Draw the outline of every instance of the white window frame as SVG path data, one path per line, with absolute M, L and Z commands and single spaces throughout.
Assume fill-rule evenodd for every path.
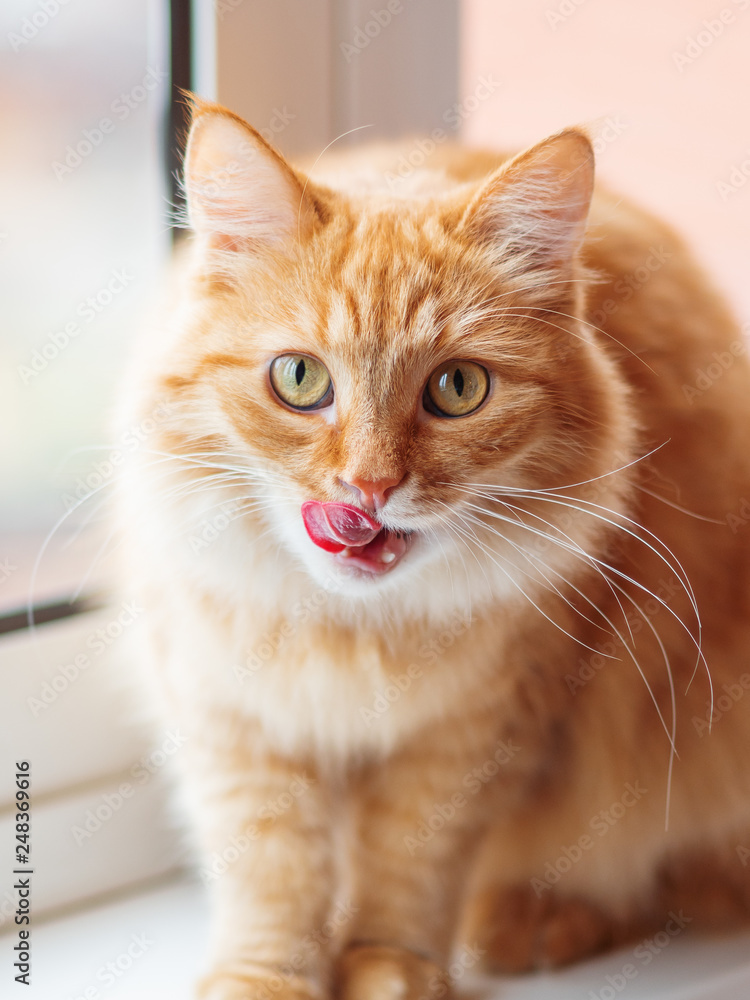
M 170 739 L 166 732 L 147 737 L 123 720 L 123 704 L 110 675 L 129 672 L 129 642 L 118 640 L 75 673 L 75 657 L 90 650 L 91 636 L 117 622 L 121 608 L 117 602 L 29 629 L 21 628 L 0 637 L 0 667 L 5 697 L 0 700 L 0 740 L 5 764 L 0 775 L 0 857 L 11 857 L 14 825 L 13 762 L 21 758 L 32 761 L 34 861 L 38 872 L 34 886 L 34 911 L 36 918 L 169 872 L 184 862 L 185 853 L 166 817 L 164 776 L 159 766 L 144 784 L 133 771 Z M 428 132 L 457 98 L 459 0 L 196 0 L 191 11 L 193 89 L 203 97 L 224 103 L 264 130 L 287 155 L 320 150 L 343 133 L 358 129 L 355 140 Z M 7 866 L 0 868 L 0 934 L 14 925 L 9 921 L 12 877 Z M 74 836 L 91 814 L 107 816 L 107 803 L 116 803 L 123 784 L 134 789 L 90 837 Z M 80 579 L 80 566 L 57 566 L 51 584 L 63 587 L 66 579 Z M 43 691 L 56 693 L 50 704 L 33 710 Z M 379 19 L 390 23 L 373 26 L 373 10 L 386 12 Z M 367 41 L 354 55 L 341 47 Z M 45 587 L 45 601 L 59 596 Z M 295 117 L 284 124 L 285 109 Z M 71 596 L 60 591 L 60 602 Z

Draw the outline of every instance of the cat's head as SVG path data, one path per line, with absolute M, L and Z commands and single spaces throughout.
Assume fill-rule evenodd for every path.
M 625 457 L 629 436 L 625 395 L 612 367 L 581 317 L 587 273 L 579 260 L 593 184 L 592 148 L 583 131 L 565 130 L 475 180 L 470 154 L 443 150 L 443 169 L 419 171 L 399 189 L 353 178 L 341 186 L 295 170 L 250 127 L 223 108 L 198 103 L 186 155 L 185 181 L 190 222 L 196 238 L 189 308 L 159 386 L 182 406 L 184 442 L 172 433 L 171 449 L 215 455 L 215 464 L 248 471 L 246 482 L 231 481 L 247 504 L 246 519 L 319 581 L 342 573 L 352 594 L 406 592 L 417 577 L 429 583 L 466 573 L 473 590 L 507 589 L 509 579 L 539 578 L 539 565 L 570 565 L 572 556 L 558 543 L 537 545 L 544 557 L 520 554 L 565 522 L 564 506 L 539 506 L 532 491 L 559 489 L 612 472 L 614 454 Z M 598 525 L 586 518 L 568 531 L 572 544 L 584 543 Z M 450 157 L 465 180 L 450 182 Z

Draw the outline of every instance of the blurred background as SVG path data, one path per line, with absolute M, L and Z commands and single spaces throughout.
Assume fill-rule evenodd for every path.
M 178 88 L 187 87 L 244 115 L 287 155 L 319 153 L 330 143 L 351 144 L 381 137 L 414 137 L 410 164 L 419 165 L 419 137 L 504 149 L 523 147 L 571 123 L 590 126 L 601 179 L 674 223 L 732 303 L 740 324 L 750 322 L 750 59 L 750 0 L 530 0 L 514 4 L 487 0 L 16 0 L 4 0 L 0 8 L 0 463 L 0 737 L 5 767 L 0 775 L 0 857 L 10 857 L 12 761 L 33 759 L 39 870 L 35 901 L 53 963 L 39 959 L 37 996 L 75 998 L 93 984 L 106 996 L 174 996 L 158 977 L 189 941 L 202 942 L 202 894 L 191 884 L 164 882 L 186 857 L 164 817 L 162 768 L 180 748 L 172 733 L 145 742 L 125 728 L 105 675 L 111 669 L 127 671 L 127 613 L 120 604 L 94 607 L 108 569 L 101 528 L 119 456 L 145 428 L 112 431 L 112 403 L 133 335 L 160 292 L 173 244 L 172 213 L 179 196 L 175 175 L 185 123 Z M 141 893 L 172 928 L 131 973 L 104 989 L 97 979 L 100 957 L 124 948 L 122 923 L 109 926 L 89 902 L 106 900 L 139 915 Z M 11 924 L 9 873 L 0 866 L 0 932 Z M 702 970 L 740 967 L 732 950 L 700 956 Z M 549 996 L 587 996 L 581 979 L 552 981 Z M 85 960 L 71 942 L 106 934 Z M 640 979 L 630 995 L 668 996 Z M 123 782 L 135 791 L 112 806 Z M 27 628 L 27 604 L 42 626 Z

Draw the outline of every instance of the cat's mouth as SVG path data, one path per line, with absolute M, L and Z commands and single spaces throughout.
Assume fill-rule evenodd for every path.
M 302 504 L 301 513 L 308 535 L 317 546 L 334 555 L 338 563 L 359 569 L 371 574 L 381 574 L 389 571 L 398 563 L 411 545 L 412 532 L 390 530 L 358 508 L 344 504 L 307 501 Z

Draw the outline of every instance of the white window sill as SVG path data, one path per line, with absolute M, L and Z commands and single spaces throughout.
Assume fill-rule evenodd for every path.
M 204 961 L 208 913 L 203 887 L 182 877 L 150 884 L 145 888 L 59 918 L 42 922 L 33 929 L 33 983 L 24 996 L 45 1000 L 187 1000 Z M 633 949 L 626 949 L 559 973 L 506 980 L 483 978 L 459 983 L 459 990 L 478 1000 L 587 1000 L 622 996 L 639 1000 L 746 1000 L 750 994 L 750 932 L 713 939 L 687 938 L 674 939 L 647 967 L 633 958 Z M 614 994 L 605 977 L 616 978 L 628 962 L 638 967 L 638 974 Z M 2 939 L 4 977 L 13 964 L 9 954 L 13 934 Z M 114 963 L 115 972 L 107 972 L 108 963 Z M 137 957 L 128 956 L 128 946 Z

